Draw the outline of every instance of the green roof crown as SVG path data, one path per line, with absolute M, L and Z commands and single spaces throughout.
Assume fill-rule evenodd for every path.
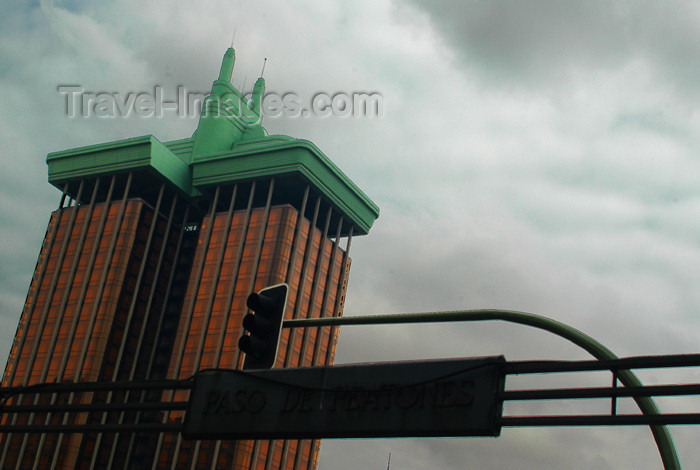
M 235 62 L 235 52 L 233 48 L 229 48 L 224 55 L 218 79 L 213 82 L 211 93 L 204 101 L 198 127 L 193 136 L 194 140 L 193 155 L 201 155 L 228 150 L 237 142 L 247 138 L 264 136 L 268 134 L 261 125 L 262 119 L 261 104 L 265 89 L 265 83 L 262 76 L 256 81 L 251 99 L 247 99 L 230 83 Z
M 67 182 L 103 175 L 133 171 L 146 177 L 145 181 L 168 181 L 183 194 L 191 198 L 206 197 L 209 188 L 218 185 L 273 178 L 280 182 L 280 193 L 294 199 L 307 185 L 333 207 L 338 215 L 355 227 L 354 234 L 366 234 L 379 214 L 378 207 L 311 142 L 280 135 L 270 136 L 262 126 L 262 102 L 265 90 L 265 82 L 262 76 L 256 81 L 250 101 L 230 83 L 235 61 L 235 51 L 230 47 L 224 54 L 218 78 L 213 83 L 211 93 L 204 101 L 198 126 L 192 137 L 163 143 L 151 135 L 51 153 L 47 156 L 49 182 L 62 189 Z

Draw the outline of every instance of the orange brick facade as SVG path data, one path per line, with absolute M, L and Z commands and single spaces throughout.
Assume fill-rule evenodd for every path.
M 189 302 L 182 314 L 189 316 L 180 323 L 168 375 L 172 378 L 187 378 L 197 370 L 215 368 L 241 368 L 243 358 L 237 350 L 237 341 L 243 333 L 241 322 L 247 310 L 245 304 L 248 292 L 286 281 L 290 287 L 286 311 L 286 318 L 318 317 L 341 313 L 350 262 L 341 250 L 317 228 L 311 229 L 310 221 L 298 218 L 298 211 L 290 206 L 278 206 L 271 209 L 266 224 L 264 209 L 254 209 L 247 220 L 246 211 L 235 211 L 227 231 L 227 213 L 219 213 L 204 219 L 194 262 L 195 268 L 204 260 L 201 279 L 189 279 L 186 298 Z M 194 459 L 198 468 L 264 469 L 269 468 L 314 468 L 318 445 L 316 441 L 284 442 L 179 442 L 175 436 L 162 438 L 159 468 L 170 468 L 176 458 L 178 468 L 191 466 Z M 330 327 L 305 331 L 283 330 L 276 367 L 291 367 L 332 364 L 337 333 L 331 334 Z M 231 310 L 225 310 L 231 291 L 233 295 Z M 180 420 L 182 415 L 172 413 L 169 420 Z M 217 260 L 223 250 L 223 255 L 219 268 Z M 295 243 L 297 225 L 301 232 Z
M 243 359 L 237 348 L 248 293 L 285 281 L 289 286 L 286 318 L 341 316 L 350 261 L 329 223 L 331 211 L 319 210 L 319 202 L 298 207 L 287 204 L 258 203 L 250 186 L 215 188 L 206 207 L 190 205 L 162 185 L 157 199 L 153 193 L 142 199 L 129 194 L 130 176 L 120 199 L 93 182 L 93 195 L 77 196 L 78 203 L 62 204 L 51 217 L 3 379 L 4 387 L 51 382 L 122 381 L 162 378 L 186 378 L 205 368 L 241 368 Z M 2 468 L 152 468 L 315 469 L 319 441 L 182 441 L 178 434 L 101 433 L 97 434 L 14 434 L 1 435 Z M 328 328 L 284 329 L 275 368 L 332 364 L 338 331 Z M 38 413 L 15 424 L 57 424 L 70 418 L 65 413 Z M 55 395 L 35 393 L 10 400 L 11 404 L 57 403 Z M 116 398 L 106 394 L 76 394 L 69 399 L 75 404 Z M 76 419 L 112 422 L 123 419 L 117 414 L 82 414 Z M 158 417 L 165 422 L 181 422 L 182 412 L 162 412 Z M 188 392 L 164 393 L 163 401 L 186 400 Z M 5 423 L 19 418 L 6 414 Z

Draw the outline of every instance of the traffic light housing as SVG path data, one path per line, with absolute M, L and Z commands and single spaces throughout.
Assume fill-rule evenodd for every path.
M 288 285 L 283 283 L 265 288 L 256 293 L 250 294 L 246 302 L 247 306 L 253 313 L 248 313 L 243 319 L 243 328 L 249 333 L 243 335 L 238 342 L 239 349 L 246 353 L 243 369 L 268 369 L 273 367 L 277 356 L 282 323 L 287 301 Z

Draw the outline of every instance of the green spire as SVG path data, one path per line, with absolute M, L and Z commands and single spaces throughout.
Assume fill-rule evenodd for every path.
M 268 58 L 265 58 L 262 70 L 259 78 L 255 82 L 253 90 L 251 99 L 254 112 L 259 115 L 262 121 L 262 116 L 260 113 L 262 101 L 264 95 L 265 87 L 265 81 L 263 77 L 266 62 Z
M 265 87 L 265 80 L 261 75 L 256 81 L 254 85 L 253 92 L 251 97 L 252 105 L 252 109 L 255 114 L 259 115 L 262 120 L 262 117 L 260 113 L 262 100 L 264 95 Z
M 248 101 L 230 82 L 236 54 L 231 47 L 224 54 L 219 75 L 213 83 L 210 95 L 205 98 L 197 129 L 192 137 L 164 143 L 150 135 L 50 153 L 47 157 L 50 183 L 63 190 L 66 184 L 80 179 L 120 173 L 134 172 L 147 189 L 151 182 L 166 181 L 189 198 L 205 197 L 212 186 L 275 178 L 275 204 L 292 204 L 299 209 L 307 191 L 322 197 L 323 203 L 333 208 L 332 219 L 324 222 L 341 228 L 340 236 L 367 234 L 380 210 L 326 155 L 311 142 L 280 135 L 269 136 L 261 124 L 262 111 L 261 106 L 265 91 L 265 81 L 261 75 L 254 85 L 252 96 Z M 74 193 L 78 185 L 71 185 L 69 189 L 71 197 L 78 197 Z
M 230 82 L 231 80 L 233 69 L 235 62 L 235 50 L 231 47 L 226 50 L 222 63 L 218 80 L 221 81 Z
M 264 79 L 260 78 L 255 85 L 252 98 L 250 103 L 230 82 L 235 60 L 235 52 L 233 48 L 228 48 L 223 58 L 218 79 L 213 83 L 211 93 L 204 101 L 198 127 L 194 134 L 193 156 L 211 154 L 230 150 L 238 142 L 244 138 L 264 136 L 268 134 L 261 125 L 261 104 L 264 91 Z

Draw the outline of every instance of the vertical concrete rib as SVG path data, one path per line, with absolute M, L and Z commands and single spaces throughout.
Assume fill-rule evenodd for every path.
M 69 185 L 65 184 L 63 191 L 56 213 L 55 219 L 45 249 L 45 256 L 39 268 L 39 273 L 36 278 L 35 287 L 28 307 L 25 315 L 24 322 L 25 328 L 18 328 L 20 336 L 15 350 L 14 361 L 8 361 L 3 386 L 12 386 L 15 377 L 21 351 L 23 350 L 28 330 L 27 326 L 31 323 L 38 298 L 37 294 L 43 281 L 49 263 L 48 262 L 57 234 L 60 223 L 61 215 L 63 211 Z M 3 453 L 3 464 L 4 462 L 4 451 Z
M 307 318 L 313 318 L 316 297 L 319 286 L 320 275 L 322 268 L 326 242 L 332 211 L 332 206 L 329 206 L 326 216 L 323 233 L 321 234 L 315 269 L 308 309 Z M 304 366 L 310 333 L 309 329 L 305 329 L 303 334 L 299 360 L 299 366 Z M 315 329 L 316 339 L 313 354 L 309 365 L 316 365 L 318 357 L 318 348 L 321 338 L 321 329 Z M 310 447 L 309 460 L 310 464 L 313 460 L 313 450 L 317 443 L 316 439 L 309 441 L 300 441 L 300 448 L 303 442 L 308 442 Z M 325 295 L 329 291 L 327 283 L 324 287 Z M 319 317 L 323 317 L 323 311 L 319 311 Z M 328 273 L 332 268 L 329 264 Z M 312 237 L 312 232 L 309 237 Z
M 182 336 L 179 349 L 176 355 L 176 360 L 174 370 L 175 378 L 178 378 L 181 372 L 181 366 L 191 325 L 192 317 L 194 311 L 199 290 L 202 273 L 206 262 L 206 254 L 209 248 L 214 222 L 214 216 L 216 212 L 221 187 L 217 185 L 211 205 L 209 213 L 209 225 L 202 246 L 202 253 L 196 276 L 194 280 L 195 283 L 192 292 L 192 296 L 185 320 L 184 324 L 186 328 Z M 178 435 L 175 446 L 171 468 L 175 470 L 178 458 L 182 440 L 181 435 Z M 156 453 L 157 455 L 162 447 L 163 434 L 160 434 Z M 172 400 L 174 392 L 170 391 L 166 400 Z M 167 421 L 169 413 L 165 412 L 163 422 Z M 157 460 L 154 460 L 154 469 L 157 465 Z
M 214 274 L 205 312 L 205 317 L 199 343 L 195 354 L 195 358 L 193 366 L 194 371 L 199 370 L 201 360 L 207 334 L 208 334 L 210 320 L 215 298 L 224 257 L 228 242 L 236 198 L 236 194 L 237 186 L 235 186 L 232 193 L 227 213 L 221 245 L 216 261 Z M 201 443 L 198 439 L 195 444 L 192 461 L 192 468 L 194 469 L 198 459 Z M 214 223 L 214 218 L 212 218 L 212 226 Z
M 341 315 L 344 301 L 344 297 L 347 284 L 347 280 L 348 262 L 354 229 L 354 225 L 351 225 L 348 236 L 346 247 L 341 264 L 341 270 L 339 278 L 339 283 L 337 288 L 338 294 L 336 297 L 332 316 L 337 317 Z M 330 364 L 330 362 L 333 358 L 333 338 L 336 336 L 337 326 L 331 326 L 329 341 L 329 346 L 326 352 L 325 364 Z
M 111 240 L 105 260 L 105 264 L 96 293 L 96 298 L 90 315 L 88 328 L 86 330 L 86 336 L 83 342 L 74 377 L 74 381 L 79 381 L 87 355 L 87 351 L 92 335 L 93 330 L 97 317 L 107 277 L 109 273 L 112 260 L 119 235 L 121 226 L 128 201 L 128 197 L 133 178 L 133 172 L 129 172 L 128 176 L 115 226 L 114 233 Z M 69 397 L 69 404 L 75 398 L 75 394 L 71 393 Z M 73 459 L 77 457 L 76 452 L 70 452 L 70 458 Z M 109 211 L 109 207 L 105 206 L 105 211 Z
M 229 306 L 229 313 L 231 307 L 238 281 L 238 275 L 245 247 L 245 242 L 247 238 L 254 201 L 254 196 L 256 185 L 253 181 L 249 195 L 248 203 L 240 241 L 236 264 L 230 286 L 229 291 L 229 297 L 226 302 Z M 234 358 L 234 368 L 239 368 L 240 358 L 240 352 L 237 348 Z
M 351 226 L 349 232 L 348 239 L 341 266 L 341 271 L 337 287 L 337 293 L 333 312 L 332 316 L 336 317 L 341 315 L 347 280 L 347 268 L 354 226 Z M 336 327 L 332 326 L 329 334 L 328 345 L 326 352 L 325 364 L 330 364 L 333 354 L 333 339 L 336 333 Z M 307 463 L 307 470 L 314 470 L 314 465 L 312 457 L 320 444 L 320 440 L 310 440 L 310 457 Z M 301 460 L 296 458 L 294 468 L 296 470 L 300 470 L 301 466 Z M 335 242 L 337 247 L 339 237 L 341 221 L 338 230 L 338 235 Z M 304 441 L 299 441 L 299 447 L 301 447 Z M 317 338 L 317 346 L 319 341 Z M 329 283 L 331 278 L 329 276 Z
M 305 217 L 305 213 L 310 191 L 310 186 L 307 184 L 304 192 L 300 209 L 298 213 L 297 222 L 295 229 L 295 231 L 291 255 L 287 271 L 287 283 L 291 285 L 294 273 L 294 267 L 301 238 Z
M 241 264 L 247 236 L 254 198 L 254 192 L 252 187 L 249 196 L 241 232 L 230 283 L 227 292 L 227 298 L 224 313 L 224 321 L 219 336 L 217 347 L 213 361 L 213 367 L 220 367 L 220 362 L 225 338 L 227 330 L 238 278 L 239 269 Z M 212 460 L 212 470 L 215 470 L 220 451 L 221 441 L 217 440 L 215 444 L 214 457 Z M 237 350 L 234 360 L 235 368 L 239 361 L 239 354 Z M 236 185 L 233 191 L 237 191 L 238 185 Z
M 22 381 L 22 385 L 26 386 L 30 380 L 35 363 L 39 347 L 42 343 L 42 339 L 58 282 L 63 270 L 63 264 L 69 244 L 71 238 L 71 234 L 77 215 L 84 185 L 84 180 L 81 180 L 78 192 L 68 224 L 63 242 L 61 246 L 56 266 L 49 290 L 36 333 L 35 340 L 30 353 L 27 364 L 27 373 Z M 22 459 L 29 439 L 29 434 L 24 434 L 16 462 L 15 469 L 18 470 L 21 468 Z M 18 403 L 23 402 L 24 396 L 20 395 L 18 398 Z M 28 425 L 33 419 L 35 414 L 31 413 L 29 418 Z M 33 402 L 38 403 L 39 396 L 36 396 Z M 41 373 L 38 382 L 41 383 Z M 47 356 L 47 364 L 50 358 Z
M 204 323 L 202 329 L 202 334 L 197 348 L 193 367 L 196 372 L 199 368 L 206 337 L 207 335 L 213 307 L 224 257 L 227 246 L 234 209 L 236 192 L 234 187 L 227 213 L 223 237 L 221 241 L 221 246 L 216 261 L 214 275 L 212 279 L 212 284 L 206 306 Z M 212 224 L 215 222 L 212 219 Z
M 324 260 L 325 244 L 327 237 L 328 230 L 332 213 L 332 206 L 328 206 L 323 232 L 320 239 L 317 257 L 314 272 L 314 277 L 312 283 L 307 315 L 307 318 L 313 318 L 315 308 L 315 302 L 319 286 L 321 272 Z M 311 329 L 304 329 L 299 360 L 299 366 L 304 366 L 306 361 L 306 351 L 311 333 Z M 313 329 L 317 339 L 320 337 L 320 329 Z M 312 360 L 310 365 L 313 364 L 314 358 L 312 355 Z M 322 312 L 319 312 L 319 316 L 322 316 Z
M 64 290 L 54 329 L 48 349 L 47 358 L 44 364 L 39 381 L 42 382 L 47 382 L 48 371 L 53 357 L 56 345 L 75 277 L 83 250 L 84 245 L 91 219 L 97 194 L 99 189 L 100 181 L 99 176 L 95 181 L 93 188 L 93 192 L 87 210 L 78 241 L 66 286 Z M 41 434 L 36 452 L 37 455 L 41 456 L 47 435 Z M 62 380 L 63 372 L 62 368 L 57 370 L 56 382 Z M 49 424 L 53 413 L 47 413 L 43 424 Z M 59 394 L 52 394 L 50 404 L 55 404 Z M 22 460 L 24 453 L 24 445 L 18 455 L 18 461 Z M 39 464 L 39 459 L 35 459 L 33 469 L 36 470 Z M 40 396 L 36 395 L 34 403 L 36 406 L 39 402 Z M 29 423 L 33 422 L 34 412 L 29 417 Z M 72 337 L 68 337 L 68 346 L 70 345 Z
M 313 239 L 313 231 L 316 226 L 321 200 L 321 196 L 318 196 L 316 202 L 311 223 L 306 241 L 304 253 L 304 258 L 294 305 L 293 319 L 299 318 L 301 310 L 301 305 L 303 298 L 303 292 L 305 288 L 306 278 L 312 245 Z M 284 367 L 291 367 L 294 345 L 296 337 L 297 328 L 290 330 L 288 351 L 289 353 L 285 359 Z
M 310 186 L 307 185 L 304 193 L 300 210 L 298 214 L 293 243 L 291 250 L 291 254 L 287 272 L 286 282 L 291 288 L 293 281 L 296 261 L 301 243 L 304 224 L 306 207 L 308 202 L 308 198 L 310 191 Z M 294 331 L 292 328 L 287 344 L 287 348 L 285 352 L 283 367 L 289 367 L 291 356 L 293 349 L 293 339 L 292 332 Z M 292 316 L 295 317 L 296 308 L 292 313 Z
M 328 312 L 328 303 L 332 290 L 331 285 L 335 271 L 336 257 L 339 250 L 340 237 L 342 232 L 343 218 L 340 215 L 336 231 L 335 240 L 333 244 L 326 277 L 323 299 L 322 300 L 321 309 L 319 317 L 333 316 L 333 311 Z M 314 352 L 312 361 L 312 365 L 319 365 L 318 359 L 320 354 L 323 334 L 322 334 L 323 328 L 317 329 L 317 339 L 314 345 Z M 330 336 L 330 327 L 329 330 L 329 338 L 326 351 L 332 347 L 332 336 Z M 331 365 L 325 359 L 322 365 Z M 336 286 L 336 299 L 340 293 Z
M 300 277 L 299 285 L 296 298 L 293 319 L 299 318 L 303 296 L 310 257 L 311 249 L 313 245 L 313 232 L 317 224 L 318 216 L 321 200 L 320 194 L 317 198 L 309 231 L 306 243 L 303 265 Z M 297 470 L 300 466 L 305 440 L 298 440 L 297 449 L 295 456 L 293 468 Z M 289 343 L 293 353 L 293 346 L 296 340 L 296 336 L 297 328 L 291 330 L 289 338 Z M 290 356 L 289 361 L 285 361 L 285 367 L 290 366 L 292 353 Z
M 77 216 L 79 203 L 84 185 L 84 180 L 81 180 L 76 200 L 76 204 L 73 208 L 69 221 L 56 265 L 56 269 L 53 276 L 41 317 L 36 334 L 36 339 L 33 345 L 27 364 L 27 374 L 23 381 L 23 385 L 27 385 L 30 379 L 32 370 L 34 366 L 38 349 L 39 348 L 50 309 L 59 279 L 61 277 L 63 264 L 71 237 L 71 233 Z
M 224 310 L 222 327 L 220 331 L 212 364 L 214 368 L 220 367 L 220 360 L 223 348 L 223 344 L 228 326 L 228 322 L 235 292 L 237 277 L 243 253 L 244 243 L 245 237 L 247 233 L 247 228 L 252 206 L 252 198 L 250 198 L 248 204 L 242 232 L 237 252 L 235 257 L 232 277 L 227 290 L 227 298 Z M 237 195 L 238 185 L 236 184 L 233 189 L 232 200 L 232 204 Z M 230 222 L 228 225 L 230 231 Z M 227 233 L 227 240 L 229 235 Z
M 190 206 L 187 204 L 181 225 L 174 257 L 166 286 L 166 291 L 164 297 L 167 300 L 163 302 L 159 315 L 159 320 L 156 332 L 155 337 L 159 338 L 162 330 L 165 313 L 168 306 L 167 298 L 169 299 L 173 283 L 177 270 L 177 264 L 180 260 L 183 239 L 186 231 L 187 221 L 189 216 Z M 157 349 L 155 344 L 151 351 L 147 367 L 146 378 L 152 378 L 153 369 L 155 366 L 155 357 L 157 353 Z M 176 204 L 176 200 L 171 210 L 170 219 L 172 219 Z M 149 301 L 149 305 L 152 298 Z
M 272 199 L 274 191 L 275 180 L 273 177 L 270 181 L 260 232 L 256 248 L 253 266 L 251 270 L 251 279 L 248 291 L 251 294 L 254 290 L 261 256 L 265 237 L 269 221 L 269 217 Z M 251 464 L 253 465 L 257 462 L 259 441 L 256 441 L 255 449 L 251 458 Z M 215 446 L 215 455 L 214 461 L 218 461 L 218 453 L 221 446 Z M 237 349 L 236 362 L 233 364 L 237 364 L 240 357 L 240 351 Z M 239 329 L 239 338 L 243 332 L 242 325 Z M 244 244 L 244 239 L 240 242 Z
M 128 176 L 115 226 L 113 235 L 109 246 L 102 273 L 96 292 L 96 298 L 89 319 L 89 323 L 86 336 L 83 342 L 75 373 L 74 380 L 78 382 L 87 356 L 87 352 L 93 331 L 107 278 L 109 274 L 112 260 L 126 209 L 129 193 L 133 178 L 133 174 L 131 171 Z M 109 211 L 110 207 L 105 207 L 105 211 Z
M 75 333 L 80 317 L 80 313 L 85 300 L 87 291 L 102 237 L 103 229 L 107 219 L 116 180 L 116 176 L 114 174 L 111 179 L 99 225 L 95 237 L 83 282 L 76 306 L 74 310 L 75 313 L 68 337 L 69 341 L 64 350 L 59 369 L 59 376 L 56 381 L 62 381 L 75 337 Z M 56 467 L 64 436 L 62 433 L 58 435 L 51 466 L 52 470 Z M 68 413 L 64 413 L 63 424 L 67 424 L 68 420 Z
M 271 181 L 263 218 L 263 222 L 257 247 L 256 254 L 252 271 L 251 282 L 248 291 L 251 294 L 254 290 L 263 244 L 267 227 L 271 202 L 275 180 L 274 177 Z M 257 462 L 259 455 L 260 440 L 255 442 L 253 455 L 251 457 L 251 464 L 253 467 L 257 466 Z M 268 449 L 267 458 L 269 458 L 270 450 L 272 446 L 272 441 L 268 441 Z M 242 325 L 241 330 L 239 336 L 242 334 Z
M 163 235 L 163 237 L 156 264 L 153 277 L 153 283 L 150 290 L 148 299 L 144 308 L 145 316 L 142 325 L 147 325 L 150 320 L 152 305 L 157 289 L 157 284 L 160 277 L 160 273 L 165 254 L 167 251 L 167 245 L 169 241 L 170 231 L 173 222 L 175 211 L 178 201 L 178 195 L 174 194 Z M 143 352 L 142 348 L 144 337 L 146 332 L 146 328 L 141 328 L 135 351 L 134 365 L 139 363 Z M 128 379 L 130 381 L 135 379 L 136 367 L 132 367 Z M 149 376 L 146 374 L 145 379 Z
M 294 274 L 294 267 L 301 238 L 305 212 L 309 194 L 310 186 L 306 185 L 302 201 L 301 207 L 298 214 L 294 237 L 292 246 L 290 259 L 287 272 L 286 282 L 291 286 Z M 280 468 L 286 468 L 290 440 L 285 440 L 284 442 L 281 461 Z M 288 359 L 293 350 L 291 341 L 288 340 L 284 356 L 285 358 L 285 368 L 288 363 Z
M 251 280 L 249 288 L 249 292 L 253 292 L 255 288 L 255 283 L 257 279 L 257 275 L 265 236 L 269 219 L 269 215 L 275 182 L 274 178 L 271 179 L 263 217 L 262 224 L 256 250 L 252 272 Z
M 125 348 L 128 341 L 137 301 L 142 287 L 143 275 L 146 269 L 153 237 L 157 226 L 157 220 L 165 189 L 165 183 L 161 183 L 156 205 L 149 230 L 134 288 L 117 356 L 113 367 L 113 371 L 111 381 L 116 382 L 119 376 L 120 371 Z M 98 433 L 93 450 L 90 468 L 94 469 L 98 458 L 104 433 Z M 113 439 L 113 445 L 110 453 L 110 465 L 113 456 L 113 450 L 116 445 L 119 438 L 119 433 L 116 433 Z M 101 424 L 106 424 L 109 413 L 105 411 L 102 416 Z M 110 403 L 113 397 L 114 392 L 110 390 L 107 395 L 106 403 Z M 136 362 L 132 360 L 131 371 L 136 367 Z M 128 401 L 128 391 L 123 401 Z M 106 468 L 112 468 L 109 464 Z M 140 330 L 143 334 L 144 329 Z
M 206 256 L 213 231 L 214 219 L 220 191 L 220 187 L 218 185 L 209 211 L 209 225 L 202 246 L 202 254 L 195 278 L 194 279 L 195 285 L 193 286 L 192 297 L 188 308 L 187 315 L 185 320 L 186 330 L 183 335 L 179 350 L 176 356 L 177 357 L 174 369 L 176 375 L 179 375 L 187 339 L 191 325 L 192 316 L 194 311 L 200 286 L 202 273 L 206 262 Z
M 39 291 L 48 267 L 50 254 L 54 245 L 60 224 L 61 216 L 63 211 L 69 185 L 67 183 L 64 187 L 54 220 L 53 226 L 48 236 L 48 242 L 44 250 L 45 254 L 43 261 L 39 267 L 39 273 L 36 279 L 34 288 L 29 305 L 24 316 L 24 328 L 18 328 L 20 337 L 16 344 L 14 358 L 13 362 L 11 357 L 6 366 L 4 382 L 3 386 L 10 386 L 14 385 L 14 381 L 19 363 L 19 359 L 25 343 L 29 328 L 27 327 L 31 324 L 38 297 L 38 291 Z M 5 468 L 5 464 L 8 454 L 13 434 L 8 432 L 4 437 L 2 456 L 0 458 L 0 468 Z M 12 425 L 16 423 L 17 415 L 13 415 L 11 421 Z
M 153 369 L 158 348 L 158 343 L 162 330 L 174 277 L 177 271 L 177 266 L 179 262 L 181 253 L 182 243 L 186 229 L 190 209 L 190 205 L 188 204 L 183 215 L 175 250 L 175 254 L 172 262 L 170 272 L 168 275 L 164 300 L 159 311 L 158 322 L 154 336 L 155 340 L 149 356 L 145 376 L 146 379 L 152 378 Z M 174 197 L 166 228 L 165 237 L 163 241 L 163 249 L 160 255 L 154 278 L 158 280 L 164 254 L 167 250 L 167 244 L 178 201 L 177 192 Z M 128 466 L 132 457 L 136 434 L 132 432 L 126 454 L 125 461 Z M 157 290 L 157 285 L 154 285 L 148 300 L 147 311 L 150 311 L 154 295 Z M 147 392 L 141 391 L 139 399 L 141 403 L 145 398 Z M 138 411 L 134 422 L 139 422 L 141 417 L 141 412 Z M 157 452 L 154 456 L 156 462 L 158 458 Z

